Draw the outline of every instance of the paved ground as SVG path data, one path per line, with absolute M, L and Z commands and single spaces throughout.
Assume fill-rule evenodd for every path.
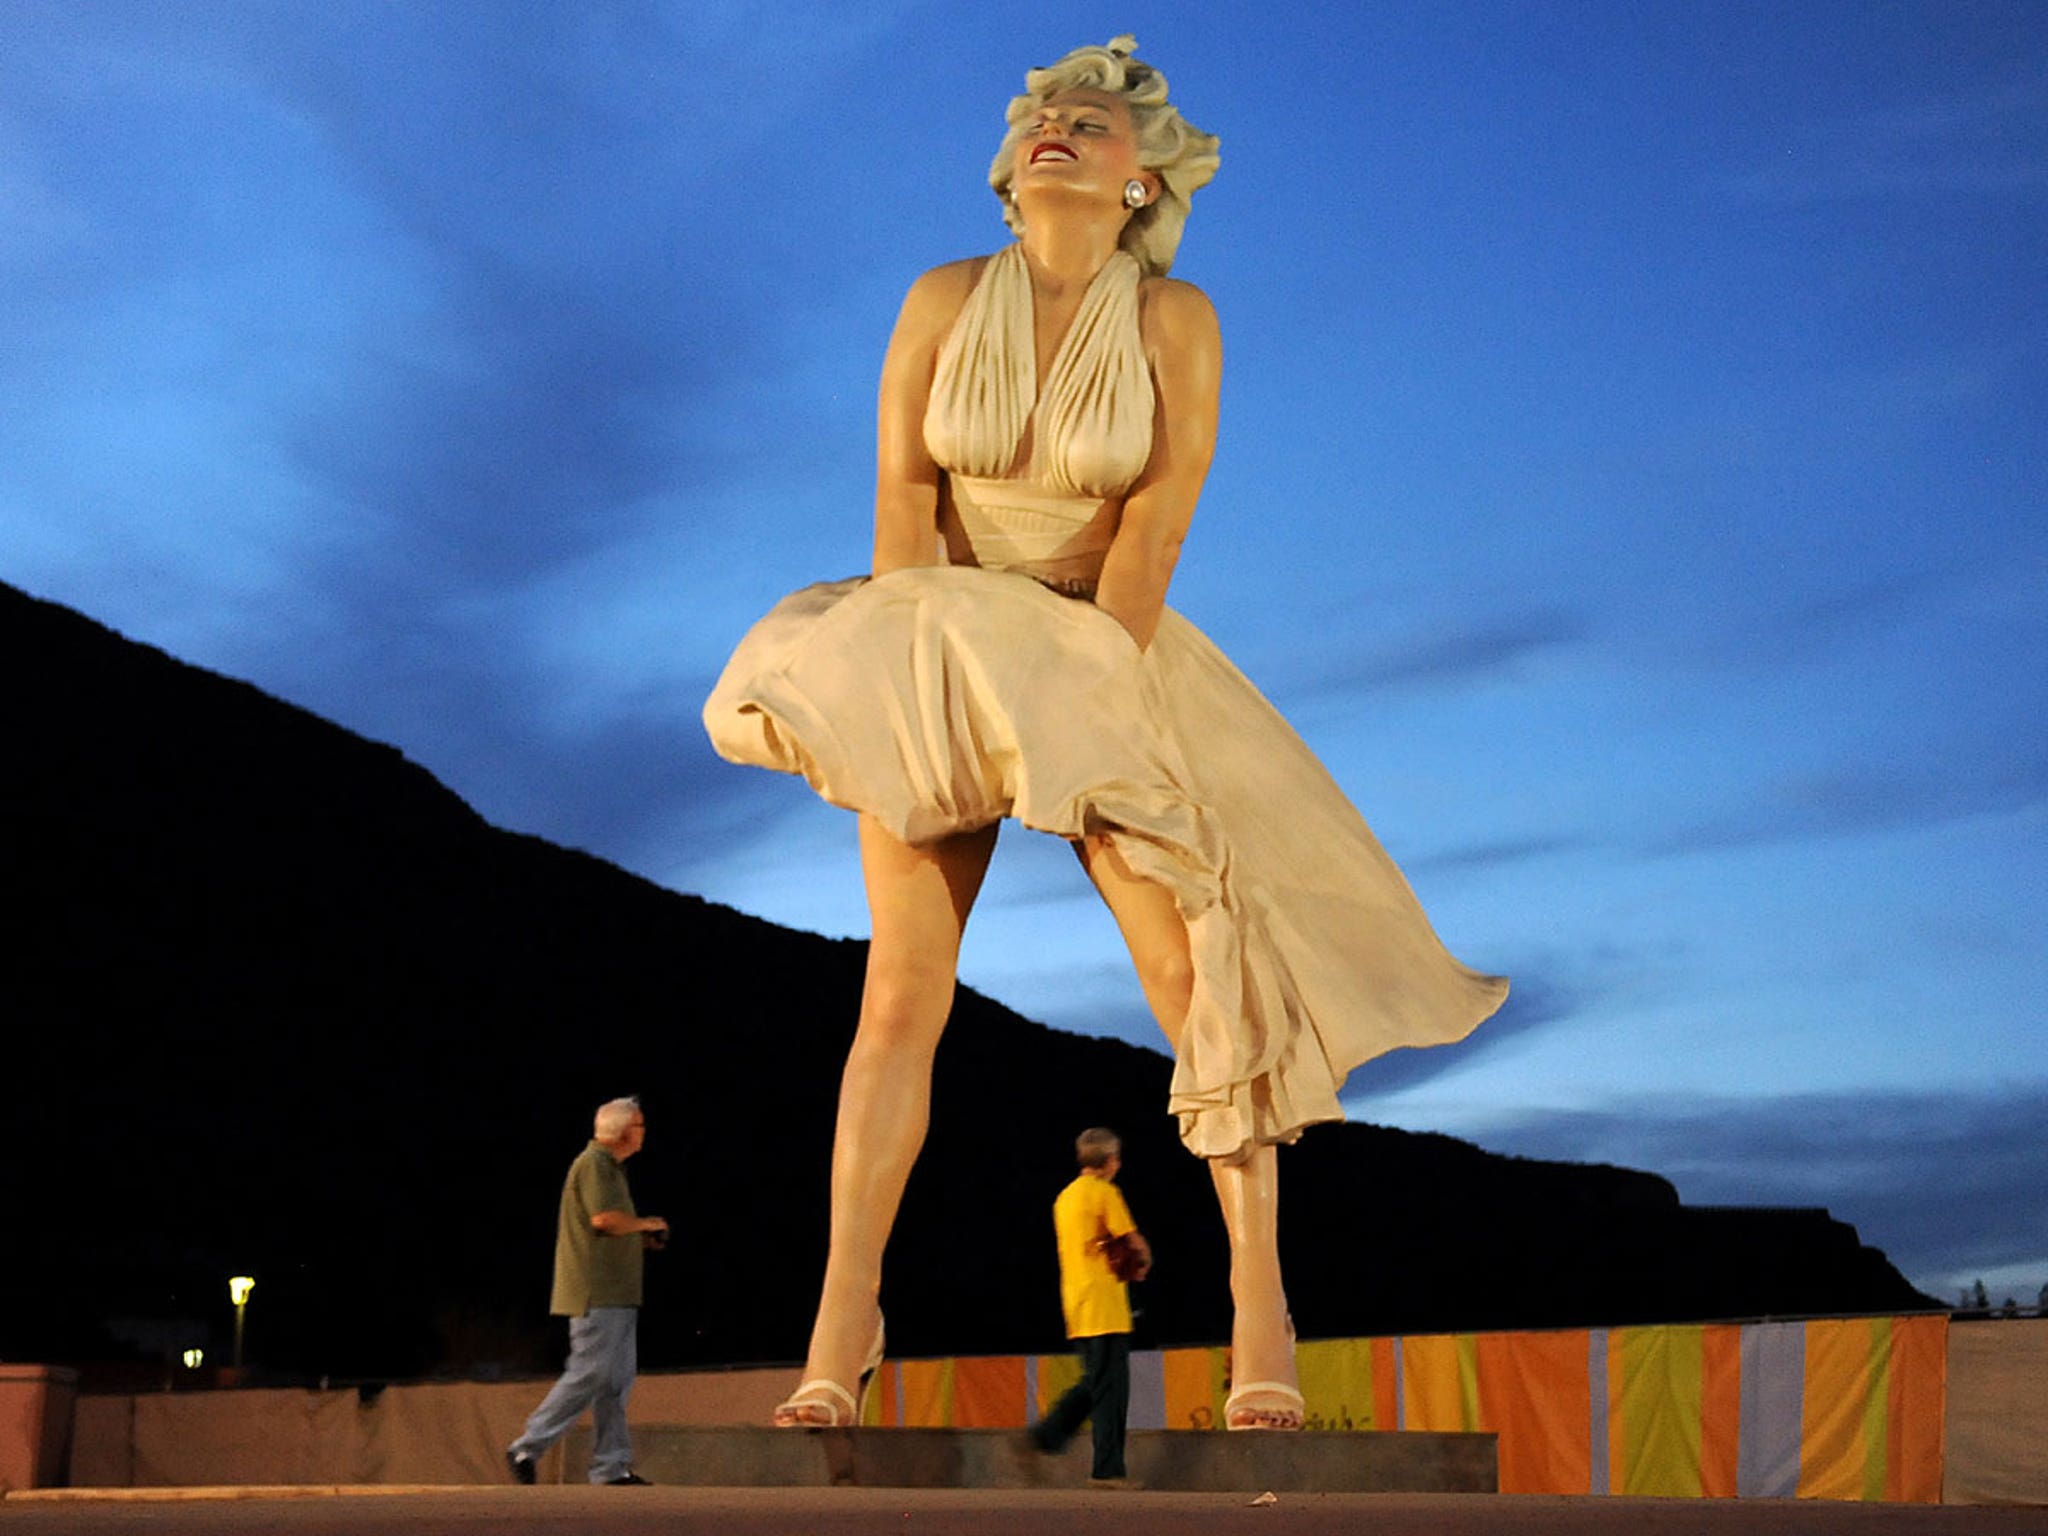
M 154 1497 L 19 1494 L 0 1501 L 0 1536 L 200 1536 L 204 1533 L 298 1536 L 537 1536 L 600 1530 L 610 1536 L 872 1536 L 910 1532 L 922 1536 L 1147 1536 L 1153 1532 L 1184 1536 L 1527 1536 L 2035 1536 L 2048 1536 L 2048 1510 L 1742 1501 L 1603 1499 L 1487 1495 L 1303 1494 L 1256 1506 L 1245 1495 L 1160 1493 L 1127 1490 L 1047 1491 L 545 1487 L 336 1491 L 162 1490 Z

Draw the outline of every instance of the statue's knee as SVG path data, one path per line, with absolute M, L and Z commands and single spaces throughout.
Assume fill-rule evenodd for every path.
M 1170 1021 L 1176 1024 L 1184 1018 L 1191 1002 L 1195 971 L 1185 952 L 1148 956 L 1140 965 L 1140 974 L 1145 990 L 1164 1017 L 1162 1022 Z
M 910 966 L 869 973 L 864 990 L 858 1036 L 860 1042 L 885 1047 L 893 1043 L 919 1040 L 943 1027 L 951 1003 L 952 977 L 927 968 Z

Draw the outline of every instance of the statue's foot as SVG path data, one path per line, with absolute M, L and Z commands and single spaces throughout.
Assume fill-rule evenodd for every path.
M 883 1321 L 878 1311 L 874 1336 L 858 1376 L 855 1390 L 836 1380 L 821 1376 L 807 1379 L 774 1411 L 772 1421 L 776 1427 L 828 1428 L 856 1426 L 862 1421 L 867 1393 L 884 1356 L 885 1334 Z
M 1305 1423 L 1305 1402 L 1299 1390 L 1294 1357 L 1296 1335 L 1291 1313 L 1281 1310 L 1279 1329 L 1264 1325 L 1259 1317 L 1240 1314 L 1235 1323 L 1231 1364 L 1233 1388 L 1224 1406 L 1224 1424 L 1229 1430 L 1300 1430 Z M 1262 1348 L 1250 1347 L 1249 1341 L 1262 1334 L 1283 1336 Z
M 1286 1383 L 1267 1381 L 1247 1382 L 1232 1392 L 1226 1402 L 1224 1413 L 1225 1426 L 1229 1430 L 1299 1431 L 1305 1426 L 1305 1402 L 1298 1389 Z

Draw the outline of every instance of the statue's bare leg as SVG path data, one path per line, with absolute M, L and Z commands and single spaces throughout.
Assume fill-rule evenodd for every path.
M 865 816 L 860 818 L 860 844 L 872 929 L 858 1028 L 842 1075 L 831 1172 L 830 1251 L 803 1379 L 834 1382 L 854 1391 L 878 1326 L 882 1255 L 908 1178 L 927 1131 L 933 1058 L 952 1006 L 961 936 L 996 842 L 996 825 L 922 845 L 908 846 Z M 829 1422 L 830 1393 L 802 1394 L 776 1411 L 780 1423 Z
M 1233 1307 L 1232 1374 L 1233 1383 L 1276 1383 L 1287 1392 L 1247 1395 L 1242 1401 L 1245 1416 L 1259 1420 L 1261 1428 L 1300 1424 L 1300 1401 L 1290 1396 L 1297 1382 L 1293 1336 L 1277 1250 L 1277 1160 L 1275 1147 L 1265 1144 L 1239 1162 L 1210 1161 L 1210 1171 L 1230 1242 Z M 1177 1054 L 1192 993 L 1193 972 L 1186 926 L 1168 890 L 1135 874 L 1106 838 L 1089 837 L 1076 844 L 1077 852 L 1117 923 L 1131 955 L 1148 1004 Z

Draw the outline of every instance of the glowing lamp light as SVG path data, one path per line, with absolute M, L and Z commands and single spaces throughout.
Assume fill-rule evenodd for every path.
M 229 1279 L 230 1294 L 234 1309 L 234 1340 L 233 1363 L 238 1374 L 243 1364 L 243 1349 L 245 1306 L 256 1282 L 249 1276 L 236 1276 Z
M 204 1353 L 203 1349 L 195 1347 L 186 1349 L 182 1355 L 183 1364 L 187 1369 L 198 1370 L 204 1362 Z

